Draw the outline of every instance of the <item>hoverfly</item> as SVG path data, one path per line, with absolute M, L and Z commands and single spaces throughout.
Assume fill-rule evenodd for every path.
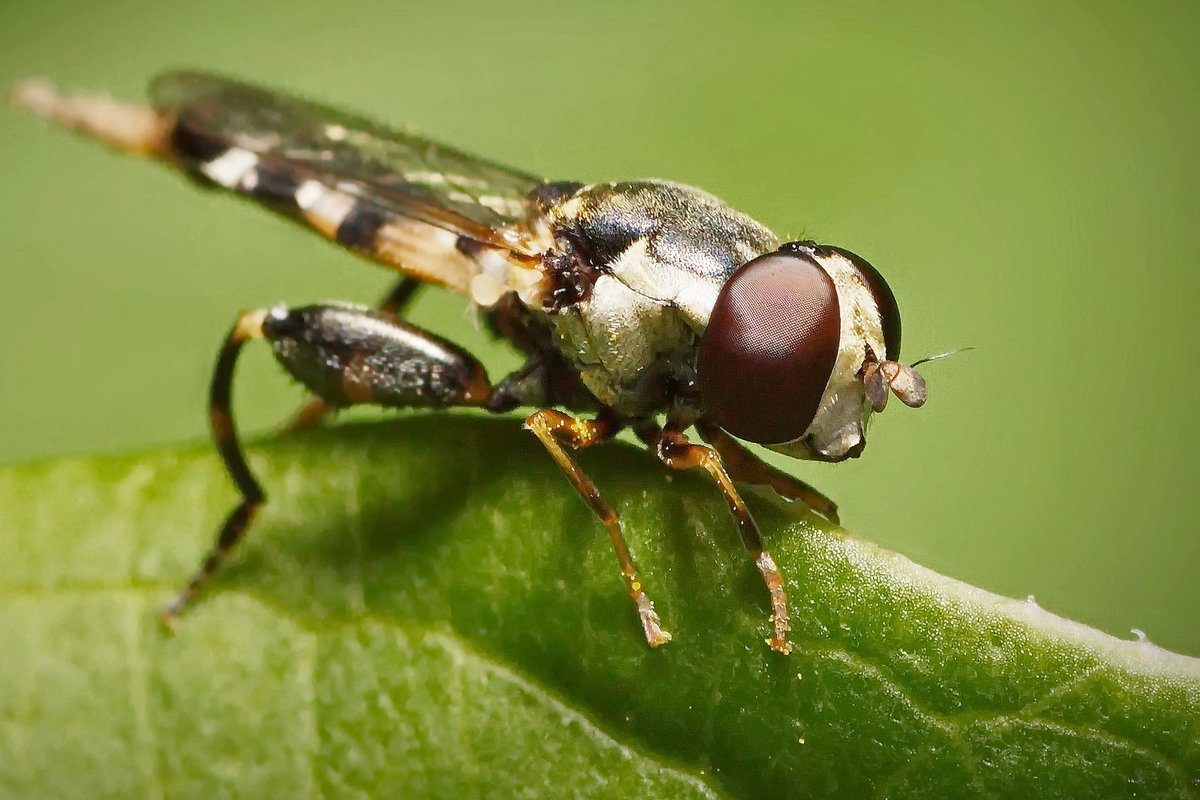
M 293 424 L 312 425 L 333 409 L 364 403 L 407 408 L 477 407 L 501 414 L 523 406 L 537 409 L 524 420 L 606 528 L 649 645 L 670 641 L 639 578 L 616 514 L 568 451 L 593 446 L 629 427 L 669 468 L 705 470 L 720 489 L 770 594 L 772 649 L 789 653 L 789 613 L 783 578 L 734 482 L 765 485 L 836 522 L 836 506 L 811 486 L 760 461 L 739 439 L 797 458 L 835 463 L 862 454 L 866 418 L 884 409 L 890 392 L 913 408 L 925 402 L 925 383 L 912 366 L 899 363 L 901 320 L 893 293 L 874 267 L 847 250 L 808 241 L 782 242 L 767 228 L 700 189 L 658 179 L 589 184 L 538 178 L 316 103 L 220 77 L 181 71 L 159 77 L 150 87 L 151 107 L 124 104 L 104 96 L 60 94 L 48 84 L 31 81 L 14 89 L 13 101 L 119 149 L 165 160 L 198 182 L 244 195 L 403 275 L 379 308 L 334 304 L 259 309 L 240 314 L 220 350 L 211 384 L 210 419 L 214 441 L 241 496 L 200 569 L 162 613 L 168 623 L 180 614 L 243 536 L 266 497 L 243 456 L 230 408 L 234 365 L 244 342 L 266 338 L 282 367 L 315 395 Z M 525 354 L 524 366 L 495 383 L 465 349 L 403 320 L 404 308 L 422 282 L 439 285 L 469 297 L 490 330 Z M 707 445 L 692 443 L 684 432 L 693 426 Z

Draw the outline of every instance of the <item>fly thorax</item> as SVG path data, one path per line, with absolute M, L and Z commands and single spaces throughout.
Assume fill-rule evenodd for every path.
M 545 317 L 554 334 L 556 347 L 577 369 L 585 385 L 601 402 L 624 414 L 639 415 L 660 411 L 669 400 L 664 394 L 665 388 L 679 370 L 689 363 L 687 355 L 694 346 L 694 334 L 678 312 L 667 305 L 634 292 L 612 274 L 601 274 L 595 279 L 586 298 L 555 313 L 547 313 Z
M 720 288 L 730 274 L 748 259 L 779 246 L 776 237 L 764 227 L 704 191 L 667 181 L 646 180 L 581 186 L 553 194 L 544 214 L 556 246 L 543 257 L 543 279 L 521 296 L 529 306 L 545 313 L 563 355 L 577 367 L 585 384 L 603 402 L 631 415 L 664 410 L 670 404 L 672 387 L 693 381 L 696 338 L 702 333 Z

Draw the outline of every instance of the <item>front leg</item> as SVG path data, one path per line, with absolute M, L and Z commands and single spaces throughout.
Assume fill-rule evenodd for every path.
M 710 447 L 693 444 L 677 429 L 658 430 L 656 426 L 642 425 L 636 431 L 664 463 L 673 468 L 681 470 L 704 468 L 718 486 L 736 523 L 744 545 L 751 554 L 768 590 L 772 609 L 771 620 L 773 627 L 772 637 L 765 641 L 775 651 L 786 654 L 791 652 L 792 646 L 787 637 L 790 627 L 790 615 L 782 576 L 773 558 L 764 546 L 759 528 L 725 468 L 717 451 Z
M 567 476 L 581 497 L 606 527 L 628 591 L 636 606 L 648 644 L 654 648 L 671 640 L 671 634 L 661 628 L 659 618 L 637 575 L 636 567 L 624 538 L 617 513 L 601 496 L 596 486 L 564 449 L 563 443 L 575 449 L 585 448 L 612 438 L 619 430 L 619 426 L 609 418 L 603 417 L 595 421 L 578 420 L 554 409 L 543 409 L 530 416 L 524 425 L 537 436 Z

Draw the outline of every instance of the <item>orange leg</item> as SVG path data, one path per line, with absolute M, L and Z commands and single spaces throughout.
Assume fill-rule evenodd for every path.
M 671 640 L 671 634 L 660 627 L 660 620 L 637 575 L 636 567 L 622 532 L 617 514 L 600 495 L 597 488 L 563 447 L 564 443 L 574 449 L 585 448 L 609 439 L 617 432 L 615 424 L 605 420 L 589 421 L 579 420 L 553 409 L 542 409 L 526 419 L 525 426 L 537 436 L 567 476 L 581 497 L 606 527 L 628 591 L 637 608 L 647 641 L 653 648 Z
M 695 425 L 704 440 L 713 446 L 720 455 L 733 480 L 752 484 L 768 486 L 781 496 L 789 500 L 799 500 L 811 509 L 835 524 L 839 522 L 837 504 L 810 485 L 762 461 L 754 454 L 717 426 L 701 421 Z
M 785 654 L 792 652 L 792 645 L 786 636 L 791 628 L 787 599 L 782 576 L 772 556 L 764 547 L 760 531 L 749 510 L 721 461 L 721 457 L 714 448 L 693 444 L 680 432 L 672 430 L 659 432 L 656 440 L 647 430 L 638 432 L 648 444 L 655 445 L 658 457 L 671 468 L 682 470 L 700 468 L 705 469 L 719 488 L 739 529 L 744 545 L 751 554 L 768 590 L 772 609 L 771 620 L 773 627 L 772 636 L 765 641 L 775 651 Z

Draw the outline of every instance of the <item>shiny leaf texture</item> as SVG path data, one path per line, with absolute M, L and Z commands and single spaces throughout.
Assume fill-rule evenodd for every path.
M 762 493 L 747 493 L 787 579 L 795 618 L 795 653 L 783 657 L 766 648 L 766 596 L 719 497 L 702 475 L 670 473 L 645 455 L 618 443 L 581 454 L 581 461 L 622 514 L 646 583 L 676 640 L 657 651 L 646 648 L 603 532 L 534 440 L 513 420 L 429 416 L 339 427 L 259 444 L 250 453 L 272 500 L 232 564 L 171 636 L 158 629 L 154 613 L 194 568 L 235 495 L 208 448 L 44 462 L 0 471 L 0 796 L 52 798 L 378 797 L 1053 798 L 1191 797 L 1200 792 L 1200 663 L 1142 642 L 1122 641 L 1051 615 L 1032 602 L 1004 599 L 933 573 Z M 1014 507 L 1012 525 L 1054 524 L 1024 519 Z

